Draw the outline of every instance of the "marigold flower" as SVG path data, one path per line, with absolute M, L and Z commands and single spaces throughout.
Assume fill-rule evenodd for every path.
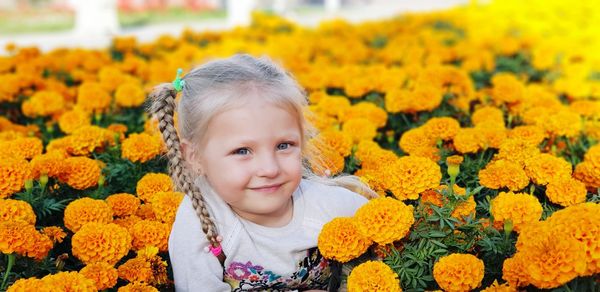
M 504 119 L 504 114 L 502 110 L 496 107 L 490 106 L 485 106 L 475 110 L 471 116 L 471 120 L 474 126 L 476 126 L 482 123 L 488 123 L 490 122 L 502 128 L 506 127 L 505 126 Z
M 125 107 L 136 107 L 142 105 L 146 98 L 146 94 L 141 86 L 135 83 L 129 82 L 130 83 L 125 83 L 118 86 L 115 93 L 115 101 L 118 106 Z
M 353 269 L 348 277 L 348 291 L 352 292 L 357 291 L 375 291 L 388 292 L 395 291 L 397 292 L 402 291 L 397 274 L 388 266 L 382 262 L 378 261 L 368 261 L 359 265 Z
M 360 102 L 355 104 L 341 112 L 339 119 L 343 123 L 349 120 L 357 118 L 363 118 L 367 119 L 373 123 L 378 129 L 386 125 L 388 116 L 386 111 L 381 108 L 370 102 Z
M 130 231 L 133 240 L 132 245 L 135 250 L 138 250 L 150 245 L 158 247 L 160 251 L 167 251 L 168 247 L 168 239 L 170 231 L 170 226 L 166 224 L 157 221 L 149 220 L 141 220 L 133 225 Z
M 533 182 L 539 185 L 545 185 L 552 181 L 562 178 L 571 178 L 572 168 L 571 163 L 560 157 L 557 157 L 551 154 L 543 153 L 536 156 L 531 157 L 525 161 L 525 173 L 531 178 Z
M 0 221 L 10 221 L 8 220 L 22 221 L 35 226 L 36 220 L 36 216 L 30 204 L 26 202 L 21 200 L 5 199 L 0 199 Z
M 472 128 L 460 128 L 457 132 L 453 140 L 453 144 L 456 150 L 461 153 L 475 153 L 482 149 L 487 148 L 485 137 L 478 129 Z
M 506 259 L 503 263 L 502 278 L 507 281 L 511 287 L 524 287 L 529 285 L 529 276 L 527 271 L 525 268 L 526 263 L 523 261 L 525 260 L 522 254 L 517 252 L 512 258 Z
M 49 283 L 45 283 L 40 279 L 34 277 L 29 278 L 25 278 L 17 279 L 12 285 L 7 288 L 6 292 L 50 292 L 55 291 L 60 288 L 49 285 Z
M 588 162 L 596 168 L 600 168 L 600 143 L 589 148 L 585 154 L 584 155 L 584 162 Z
M 44 117 L 52 115 L 61 112 L 64 108 L 64 97 L 60 93 L 53 91 L 44 90 L 40 90 L 35 92 L 32 96 L 21 104 L 22 111 L 25 116 L 33 118 L 38 117 Z
M 64 160 L 63 171 L 59 178 L 73 188 L 79 190 L 83 190 L 97 185 L 101 173 L 101 169 L 98 162 L 93 159 L 85 157 L 70 157 Z
M 140 199 L 132 194 L 124 193 L 117 193 L 119 194 L 114 194 L 107 197 L 106 200 L 107 203 L 113 211 L 114 216 L 120 217 L 124 217 L 132 215 L 136 213 L 140 205 Z
M 448 291 L 470 291 L 480 286 L 484 275 L 484 262 L 471 254 L 461 254 L 455 253 L 442 257 L 434 264 L 433 273 L 434 278 L 443 290 Z
M 324 147 L 328 147 L 336 150 L 341 156 L 346 157 L 350 155 L 353 146 L 352 139 L 349 135 L 340 131 L 336 130 L 327 130 L 321 132 L 314 138 L 310 141 L 313 145 L 324 144 L 321 146 L 315 146 L 320 149 Z
M 343 156 L 335 149 L 330 146 L 325 144 L 318 143 L 315 145 L 310 145 L 308 151 L 308 159 L 310 163 L 311 169 L 314 173 L 320 176 L 331 176 L 342 172 L 345 166 L 345 161 Z
M 497 73 L 492 77 L 491 82 L 493 86 L 492 97 L 496 103 L 514 103 L 520 101 L 524 98 L 524 94 L 525 88 L 524 84 L 516 78 L 514 74 L 508 73 Z
M 411 129 L 403 133 L 398 143 L 399 147 L 405 152 L 414 155 L 419 152 L 420 149 L 431 147 L 435 148 L 436 142 L 435 138 L 428 134 L 426 132 L 422 127 Z
M 112 99 L 110 95 L 99 83 L 93 82 L 85 82 L 79 86 L 78 90 L 77 101 L 77 105 L 83 109 L 87 111 L 96 113 L 105 111 L 110 105 Z
M 343 112 L 350 108 L 350 102 L 347 98 L 339 96 L 326 96 L 321 99 L 317 105 L 316 112 L 322 112 L 329 116 L 338 118 L 337 117 L 341 116 Z
M 136 282 L 120 287 L 119 286 L 118 292 L 159 292 L 159 290 L 154 287 L 147 284 L 143 282 Z
M 537 147 L 546 137 L 546 134 L 542 128 L 538 126 L 532 125 L 525 125 L 521 126 L 518 126 L 512 129 L 508 133 L 508 139 L 520 140 Z
M 401 157 L 391 165 L 392 176 L 388 178 L 387 177 L 389 188 L 397 199 L 402 200 L 411 199 L 409 200 L 414 200 L 418 199 L 420 193 L 426 190 L 434 188 L 438 186 L 442 177 L 441 171 L 439 165 L 435 162 L 423 157 L 407 156 Z
M 481 185 L 491 189 L 499 189 L 505 187 L 513 191 L 517 191 L 526 187 L 529 183 L 529 179 L 521 166 L 514 162 L 503 160 L 497 160 L 489 163 L 485 168 L 480 170 L 478 176 Z
M 33 158 L 30 162 L 33 177 L 38 179 L 41 175 L 45 174 L 49 177 L 53 177 L 54 178 L 58 177 L 63 170 L 63 162 L 67 157 L 66 151 L 56 150 L 51 150 L 44 154 L 38 155 Z
M 369 120 L 364 118 L 354 118 L 346 121 L 342 126 L 342 132 L 351 137 L 354 143 L 358 143 L 362 140 L 370 140 L 374 139 L 377 134 L 377 129 L 376 125 Z
M 398 159 L 397 155 L 393 152 L 389 150 L 385 150 L 380 147 L 377 143 L 373 141 L 363 140 L 358 144 L 356 152 L 354 156 L 360 161 L 361 165 L 361 169 L 377 169 L 384 165 L 388 165 L 392 163 Z
M 43 151 L 43 146 L 42 142 L 39 138 L 35 137 L 20 137 L 13 140 L 8 141 L 0 142 L 0 157 L 9 157 L 25 159 L 29 160 L 38 155 L 41 155 Z
M 174 191 L 174 187 L 173 183 L 171 179 L 168 175 L 161 173 L 146 173 L 137 183 L 136 190 L 137 196 L 145 202 L 149 202 L 151 198 L 155 193 L 160 192 L 165 192 Z
M 79 107 L 75 107 L 75 108 L 69 111 L 63 113 L 60 117 L 58 121 L 58 125 L 62 132 L 69 134 L 73 132 L 77 129 L 83 126 L 91 125 L 91 115 L 86 111 Z
M 484 142 L 487 148 L 499 148 L 504 140 L 506 140 L 507 134 L 507 130 L 503 127 L 499 126 L 493 122 L 489 121 L 485 121 L 487 122 L 482 122 L 478 124 L 475 128 L 480 134 L 483 138 L 485 142 Z
M 86 224 L 73 235 L 72 240 L 72 254 L 86 264 L 101 262 L 105 262 L 112 265 L 116 264 L 118 261 L 128 253 L 131 247 L 132 238 L 128 231 L 124 228 L 112 223 L 107 224 L 95 222 L 91 222 Z
M 97 126 L 93 126 L 82 126 L 77 129 L 69 136 L 67 136 L 67 144 L 66 149 L 69 154 L 77 156 L 86 156 L 98 149 L 102 149 L 107 143 L 107 135 L 108 131 L 105 129 Z
M 154 285 L 159 285 L 167 282 L 167 262 L 157 255 L 158 249 L 153 246 L 149 246 L 137 252 L 139 254 L 134 258 L 127 261 L 118 268 L 119 277 L 130 282 L 145 282 Z
M 460 124 L 456 119 L 449 117 L 436 117 L 430 119 L 422 126 L 424 131 L 428 136 L 434 140 L 441 139 L 445 141 L 452 140 L 457 133 L 460 128 Z
M 510 283 L 499 284 L 496 279 L 494 282 L 490 286 L 480 291 L 483 292 L 517 292 L 517 289 L 509 284 Z
M 122 157 L 127 159 L 133 162 L 138 162 L 143 163 L 148 161 L 152 159 L 161 153 L 163 148 L 162 143 L 158 136 L 151 136 L 145 133 L 133 133 L 123 141 L 121 151 L 122 149 Z
M 87 278 L 93 280 L 95 284 L 97 290 L 103 290 L 107 289 L 112 288 L 116 285 L 118 277 L 118 273 L 114 266 L 104 262 L 90 263 L 83 268 L 78 272 Z
M 562 177 L 553 180 L 549 182 L 546 188 L 546 195 L 550 201 L 561 206 L 565 207 L 581 203 L 586 200 L 587 192 L 585 184 L 578 180 L 570 177 Z
M 371 199 L 369 202 L 358 209 L 354 217 L 356 225 L 361 233 L 369 239 L 382 245 L 388 244 L 401 239 L 407 235 L 414 221 L 413 212 L 413 206 L 408 206 L 398 200 L 387 197 Z
M 180 204 L 184 197 L 184 194 L 179 192 L 157 192 L 152 198 L 150 202 L 152 207 L 153 212 L 157 220 L 167 224 L 170 226 L 174 222 L 177 211 Z
M 354 219 L 349 217 L 337 217 L 323 226 L 318 238 L 318 247 L 321 253 L 325 258 L 335 260 L 344 263 L 358 257 L 364 253 L 372 243 L 369 239 L 360 233 Z
M 55 244 L 57 242 L 61 243 L 66 236 L 67 235 L 61 227 L 55 226 L 50 226 L 42 228 L 41 232 L 50 238 Z
M 120 226 L 126 228 L 129 232 L 133 226 L 138 222 L 144 219 L 136 215 L 129 215 L 131 216 L 122 217 L 114 219 L 113 222 L 114 223 Z M 153 221 L 154 218 L 149 219 Z M 143 218 L 146 219 L 148 218 Z
M 77 272 L 70 271 L 68 272 L 60 272 L 56 274 L 51 274 L 44 277 L 40 280 L 45 284 L 55 288 L 59 291 L 71 291 L 74 289 L 84 292 L 90 291 L 89 292 L 97 291 L 94 281 Z
M 522 167 L 525 167 L 525 163 L 529 158 L 538 156 L 540 152 L 539 148 L 535 145 L 533 145 L 523 140 L 510 139 L 506 139 L 500 145 L 498 153 L 495 157 L 498 160 L 505 160 L 514 162 L 518 164 Z
M 113 221 L 113 214 L 112 210 L 107 203 L 102 200 L 98 200 L 86 197 L 77 199 L 69 203 L 64 211 L 64 226 L 73 232 L 77 232 L 81 227 L 90 222 L 109 223 Z
M 156 220 L 156 215 L 155 215 L 151 205 L 150 202 L 148 202 L 144 204 L 141 204 L 139 208 L 135 215 L 143 219 L 148 220 Z
M 23 188 L 25 181 L 32 178 L 31 168 L 28 162 L 24 159 L 10 158 L 6 158 L 0 159 L 0 199 L 9 197 Z
M 512 222 L 515 231 L 519 232 L 524 225 L 538 221 L 541 217 L 543 209 L 536 197 L 528 194 L 507 192 L 500 192 L 491 202 L 491 206 L 490 211 L 494 218 L 494 222 L 502 226 L 505 221 L 509 220 Z
M 48 253 L 53 246 L 52 241 L 46 236 L 38 232 L 33 225 L 23 221 L 12 221 L 4 221 L 0 222 L 0 252 L 6 254 L 10 254 L 14 252 L 22 256 L 25 256 L 33 258 L 37 260 L 41 260 L 46 257 Z
M 573 175 L 573 177 L 582 182 L 588 187 L 594 189 L 600 187 L 600 168 L 594 167 L 593 163 L 586 161 L 584 161 L 576 165 Z

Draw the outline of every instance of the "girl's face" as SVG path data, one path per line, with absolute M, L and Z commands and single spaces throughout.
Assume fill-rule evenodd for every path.
M 199 167 L 201 174 L 205 174 L 210 185 L 238 215 L 257 224 L 271 225 L 283 216 L 289 216 L 291 209 L 291 196 L 300 183 L 302 173 L 301 152 L 301 130 L 296 117 L 280 107 L 267 102 L 255 99 L 242 107 L 237 107 L 223 112 L 213 117 L 209 124 L 204 143 L 199 154 Z

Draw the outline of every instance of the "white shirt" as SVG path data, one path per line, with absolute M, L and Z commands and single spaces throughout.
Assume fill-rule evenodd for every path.
M 192 206 L 191 199 L 186 195 L 178 208 L 169 238 L 169 255 L 173 271 L 176 291 L 231 291 L 233 287 L 260 287 L 259 280 L 270 281 L 282 277 L 278 280 L 292 284 L 294 279 L 298 280 L 306 272 L 299 272 L 299 261 L 306 263 L 307 251 L 317 246 L 317 238 L 324 224 L 336 217 L 349 217 L 354 215 L 355 211 L 368 200 L 364 197 L 343 187 L 325 185 L 310 180 L 302 179 L 297 189 L 293 194 L 293 217 L 287 225 L 275 228 L 262 226 L 246 220 L 235 214 L 231 209 L 214 191 L 204 195 L 209 211 L 223 240 L 221 244 L 226 257 L 225 271 L 214 254 L 203 251 L 210 244 L 202 230 L 200 220 Z

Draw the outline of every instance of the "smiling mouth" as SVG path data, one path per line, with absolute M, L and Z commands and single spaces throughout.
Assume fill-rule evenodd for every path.
M 262 192 L 271 192 L 275 191 L 280 188 L 283 184 L 275 184 L 277 185 L 272 185 L 255 188 L 249 188 L 252 190 Z

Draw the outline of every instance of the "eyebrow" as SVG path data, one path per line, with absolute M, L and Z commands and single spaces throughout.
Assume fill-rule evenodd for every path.
M 295 134 L 291 134 L 287 135 L 282 135 L 277 138 L 277 140 L 300 140 L 300 136 L 299 136 Z M 252 144 L 256 142 L 256 140 L 250 139 L 245 138 L 245 139 L 238 141 L 235 142 L 238 144 Z

